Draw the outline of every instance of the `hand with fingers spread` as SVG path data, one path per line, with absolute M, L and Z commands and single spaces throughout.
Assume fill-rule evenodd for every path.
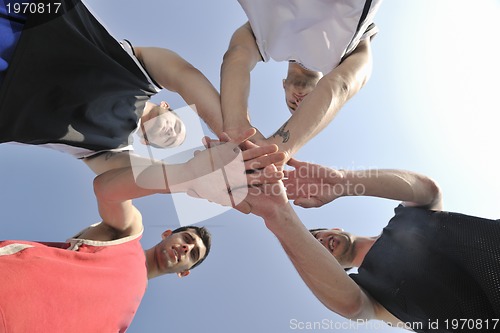
M 221 141 L 216 141 L 205 138 L 205 143 L 209 148 L 196 154 L 194 158 L 187 162 L 187 171 L 191 173 L 193 179 L 223 169 L 229 175 L 245 175 L 247 170 L 253 173 L 246 174 L 246 178 L 250 183 L 245 181 L 241 183 L 236 182 L 235 185 L 239 186 L 256 185 L 268 182 L 275 182 L 281 179 L 282 173 L 276 172 L 277 178 L 265 178 L 264 169 L 269 166 L 276 163 L 282 162 L 284 157 L 282 153 L 277 152 L 277 147 L 273 145 L 263 146 L 261 147 L 254 145 L 250 148 L 242 151 L 239 146 L 245 142 L 255 133 L 255 129 L 249 129 L 233 139 L 230 138 L 226 135 L 221 136 Z
M 257 147 L 272 146 L 277 146 L 276 144 L 272 143 L 271 144 L 269 140 L 266 139 L 262 140 L 253 141 L 248 140 L 246 141 L 241 144 L 240 147 L 244 150 L 252 149 Z M 282 154 L 283 158 L 280 162 L 274 163 L 278 171 L 283 171 L 284 166 L 290 158 L 290 156 L 287 152 L 283 152 L 278 150 L 278 152 Z
M 289 205 L 285 188 L 282 181 L 274 183 L 268 183 L 258 186 L 251 187 L 244 191 L 242 189 L 238 189 L 232 192 L 233 195 L 240 198 L 245 194 L 246 196 L 240 205 L 235 207 L 237 209 L 245 213 L 251 213 L 266 219 L 278 217 L 284 208 Z
M 319 165 L 307 162 L 302 162 L 295 159 L 290 159 L 287 164 L 295 168 L 292 170 L 288 170 L 284 171 L 285 175 L 284 184 L 287 191 L 287 195 L 290 200 L 294 200 L 294 204 L 306 208 L 319 207 L 336 199 L 344 194 L 344 185 L 342 182 L 344 178 L 342 171 L 329 168 Z
M 253 128 L 242 133 L 236 139 L 231 139 L 226 135 L 221 137 L 220 141 L 205 139 L 205 145 L 211 147 L 203 151 L 197 153 L 194 158 L 186 163 L 186 172 L 190 173 L 189 181 L 180 185 L 187 189 L 188 195 L 204 198 L 222 205 L 236 207 L 246 197 L 242 193 L 249 186 L 278 182 L 283 177 L 283 173 L 276 170 L 273 163 L 281 163 L 284 157 L 282 153 L 277 153 L 277 146 L 253 147 L 243 151 L 238 147 L 256 132 Z M 231 192 L 239 187 L 245 189 L 238 192 L 237 196 Z M 242 211 L 246 210 L 242 207 Z

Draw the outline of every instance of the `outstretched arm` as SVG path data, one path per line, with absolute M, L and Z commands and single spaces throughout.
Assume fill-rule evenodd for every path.
M 100 213 L 104 223 L 118 231 L 135 230 L 142 227 L 136 215 L 137 211 L 132 205 L 131 199 L 142 197 L 158 193 L 193 192 L 206 199 L 217 201 L 213 196 L 218 196 L 223 193 L 227 194 L 228 188 L 278 181 L 282 176 L 282 172 L 274 172 L 272 164 L 282 162 L 284 155 L 277 152 L 277 146 L 257 147 L 243 151 L 237 147 L 256 132 L 252 128 L 231 141 L 197 153 L 192 159 L 185 163 L 174 165 L 167 165 L 161 162 L 156 162 L 148 166 L 134 165 L 110 170 L 96 177 L 94 181 L 94 189 L 97 199 Z M 245 170 L 256 170 L 252 173 L 245 174 Z M 247 210 L 242 205 L 241 210 Z
M 283 185 L 279 183 L 265 185 L 259 188 L 253 188 L 247 197 L 247 202 L 251 204 L 252 213 L 263 217 L 267 227 L 277 238 L 303 280 L 319 300 L 328 308 L 344 317 L 354 319 L 373 319 L 376 315 L 375 303 L 350 279 L 336 259 L 316 240 L 301 222 L 288 202 Z
M 329 73 L 322 77 L 313 91 L 304 98 L 290 118 L 280 128 L 276 133 L 265 141 L 267 143 L 277 144 L 280 151 L 285 152 L 290 159 L 299 149 L 328 125 L 347 101 L 359 91 L 365 84 L 368 80 L 371 73 L 372 65 L 371 49 L 369 40 L 363 40 L 357 47 L 345 60 Z
M 296 169 L 289 171 L 285 171 L 287 192 L 289 199 L 295 200 L 295 204 L 306 208 L 313 207 L 319 207 L 340 197 L 347 196 L 371 196 L 402 201 L 402 205 L 438 210 L 442 209 L 442 194 L 436 182 L 427 176 L 410 171 L 390 169 L 380 169 L 349 171 L 345 170 L 336 170 L 319 165 L 292 159 L 288 163 Z
M 229 47 L 224 56 L 221 71 L 221 87 L 220 89 L 224 131 L 233 136 L 251 127 L 248 112 L 248 101 L 250 89 L 250 73 L 258 62 L 262 60 L 252 30 L 248 22 L 236 30 L 231 39 Z M 258 132 L 259 138 L 253 138 L 252 140 L 265 138 Z
M 178 93 L 188 105 L 195 105 L 199 115 L 207 124 L 214 133 L 218 136 L 222 134 L 222 117 L 220 101 L 220 97 L 217 91 L 205 76 L 198 70 L 184 59 L 174 52 L 166 49 L 150 47 L 136 47 L 134 50 L 138 59 L 143 63 L 148 72 L 153 78 L 157 82 L 165 89 Z
M 97 175 L 99 175 L 110 170 L 124 168 L 132 166 L 150 166 L 153 162 L 151 158 L 147 158 L 136 154 L 131 151 L 105 151 L 91 156 L 83 158 L 82 161 Z

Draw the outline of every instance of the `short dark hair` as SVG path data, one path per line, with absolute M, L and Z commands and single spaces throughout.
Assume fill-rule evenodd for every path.
M 318 228 L 314 229 L 309 229 L 309 231 L 314 237 L 314 232 L 325 230 L 329 230 L 326 228 Z
M 199 259 L 190 269 L 192 269 L 199 265 L 205 260 L 208 255 L 210 251 L 211 245 L 211 235 L 209 231 L 205 227 L 191 226 L 183 226 L 185 227 L 180 227 L 172 231 L 172 233 L 178 233 L 186 231 L 193 230 L 201 239 L 206 248 L 206 252 L 204 257 Z
M 314 229 L 309 229 L 309 231 L 314 237 L 314 233 L 318 231 L 327 230 L 329 229 L 325 228 L 316 228 Z M 349 268 L 345 268 L 343 269 L 347 272 L 353 268 L 354 267 L 347 267 Z

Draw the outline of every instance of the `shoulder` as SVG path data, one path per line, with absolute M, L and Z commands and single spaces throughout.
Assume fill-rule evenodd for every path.
M 141 238 L 143 231 L 142 220 L 142 216 L 139 211 L 135 208 L 136 212 L 134 217 L 134 221 L 129 228 L 122 230 L 115 228 L 104 222 L 97 223 L 88 227 L 77 234 L 71 238 L 76 239 L 103 242 L 108 242 L 120 240 L 127 241 L 137 238 Z

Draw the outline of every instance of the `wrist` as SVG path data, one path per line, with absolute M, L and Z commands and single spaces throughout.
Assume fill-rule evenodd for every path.
M 278 148 L 278 152 L 281 152 L 285 154 L 285 161 L 288 161 L 293 155 L 296 151 L 289 144 L 283 143 L 281 137 L 280 137 L 271 136 L 266 139 L 266 144 L 271 145 L 275 144 Z
M 232 131 L 242 131 L 251 128 L 252 126 L 249 121 L 244 120 L 244 121 L 238 120 L 240 121 L 228 121 L 224 122 L 223 128 L 225 132 Z
M 265 216 L 262 216 L 264 219 L 266 227 L 271 231 L 276 234 L 278 234 L 282 231 L 286 231 L 287 227 L 289 226 L 290 222 L 295 214 L 291 206 L 288 202 L 284 205 L 274 205 L 272 210 L 268 212 Z
M 186 193 L 191 187 L 192 182 L 196 177 L 193 164 L 194 158 L 187 162 L 174 165 L 169 165 L 165 170 L 165 176 L 168 180 L 170 190 L 170 193 Z

